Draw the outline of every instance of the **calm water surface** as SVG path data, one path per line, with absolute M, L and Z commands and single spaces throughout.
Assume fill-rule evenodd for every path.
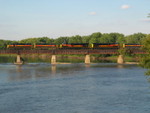
M 60 64 L 53 66 L 47 63 L 32 63 L 20 66 L 15 65 L 11 64 L 1 63 L 0 66 L 0 113 L 150 113 L 150 84 L 148 78 L 144 74 L 145 70 L 135 65 L 118 65 L 114 63 L 103 63 L 87 65 L 81 63 L 75 64 Z

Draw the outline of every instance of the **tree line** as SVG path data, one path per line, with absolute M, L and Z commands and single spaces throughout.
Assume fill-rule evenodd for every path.
M 59 37 L 54 39 L 54 38 L 45 37 L 41 37 L 29 38 L 17 41 L 9 40 L 0 40 L 0 48 L 4 48 L 7 44 L 18 43 L 30 43 L 32 44 L 36 43 L 49 44 L 58 44 L 67 43 L 65 42 L 70 43 L 118 43 L 122 44 L 123 43 L 138 44 L 142 44 L 143 40 L 147 38 L 148 37 L 150 37 L 150 34 L 138 33 L 136 33 L 126 36 L 124 34 L 118 33 L 106 33 L 96 32 L 94 33 L 90 34 L 92 35 L 82 36 L 79 35 L 73 36 Z

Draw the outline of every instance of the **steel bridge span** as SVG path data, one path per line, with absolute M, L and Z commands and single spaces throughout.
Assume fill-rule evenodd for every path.
M 118 49 L 54 49 L 52 50 L 0 50 L 0 54 L 48 54 L 53 55 L 57 55 L 61 54 L 59 55 L 68 54 L 119 54 Z M 145 54 L 147 53 L 142 50 L 131 50 L 127 52 L 130 54 Z
M 124 63 L 124 56 L 119 54 L 119 53 L 118 49 L 53 49 L 51 50 L 0 50 L 0 54 L 16 54 L 17 56 L 15 64 L 23 64 L 23 61 L 21 59 L 21 55 L 24 54 L 47 54 L 51 55 L 51 64 L 55 64 L 57 63 L 56 60 L 56 55 L 60 55 L 75 54 L 81 54 L 85 55 L 85 63 L 88 64 L 90 63 L 90 55 L 93 54 L 117 54 L 119 56 L 117 60 L 117 63 L 122 64 Z M 147 54 L 147 53 L 141 50 L 137 50 L 135 49 L 133 50 L 127 51 L 128 54 Z

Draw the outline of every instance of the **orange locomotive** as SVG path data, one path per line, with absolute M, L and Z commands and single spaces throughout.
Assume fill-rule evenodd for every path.
M 17 44 L 13 44 L 7 45 L 8 50 L 9 49 L 30 49 L 34 46 L 33 45 L 29 43 L 25 44 L 21 43 L 15 43 Z

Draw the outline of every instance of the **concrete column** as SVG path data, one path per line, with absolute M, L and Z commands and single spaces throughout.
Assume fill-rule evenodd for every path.
M 56 55 L 52 55 L 51 60 L 51 64 L 56 64 Z
M 85 64 L 90 64 L 90 55 L 86 55 L 85 58 Z
M 23 64 L 23 60 L 22 62 L 21 57 L 20 55 L 17 55 L 16 62 L 13 64 Z
M 119 55 L 118 59 L 117 60 L 118 65 L 119 64 L 123 64 L 124 62 L 124 56 L 123 55 Z

